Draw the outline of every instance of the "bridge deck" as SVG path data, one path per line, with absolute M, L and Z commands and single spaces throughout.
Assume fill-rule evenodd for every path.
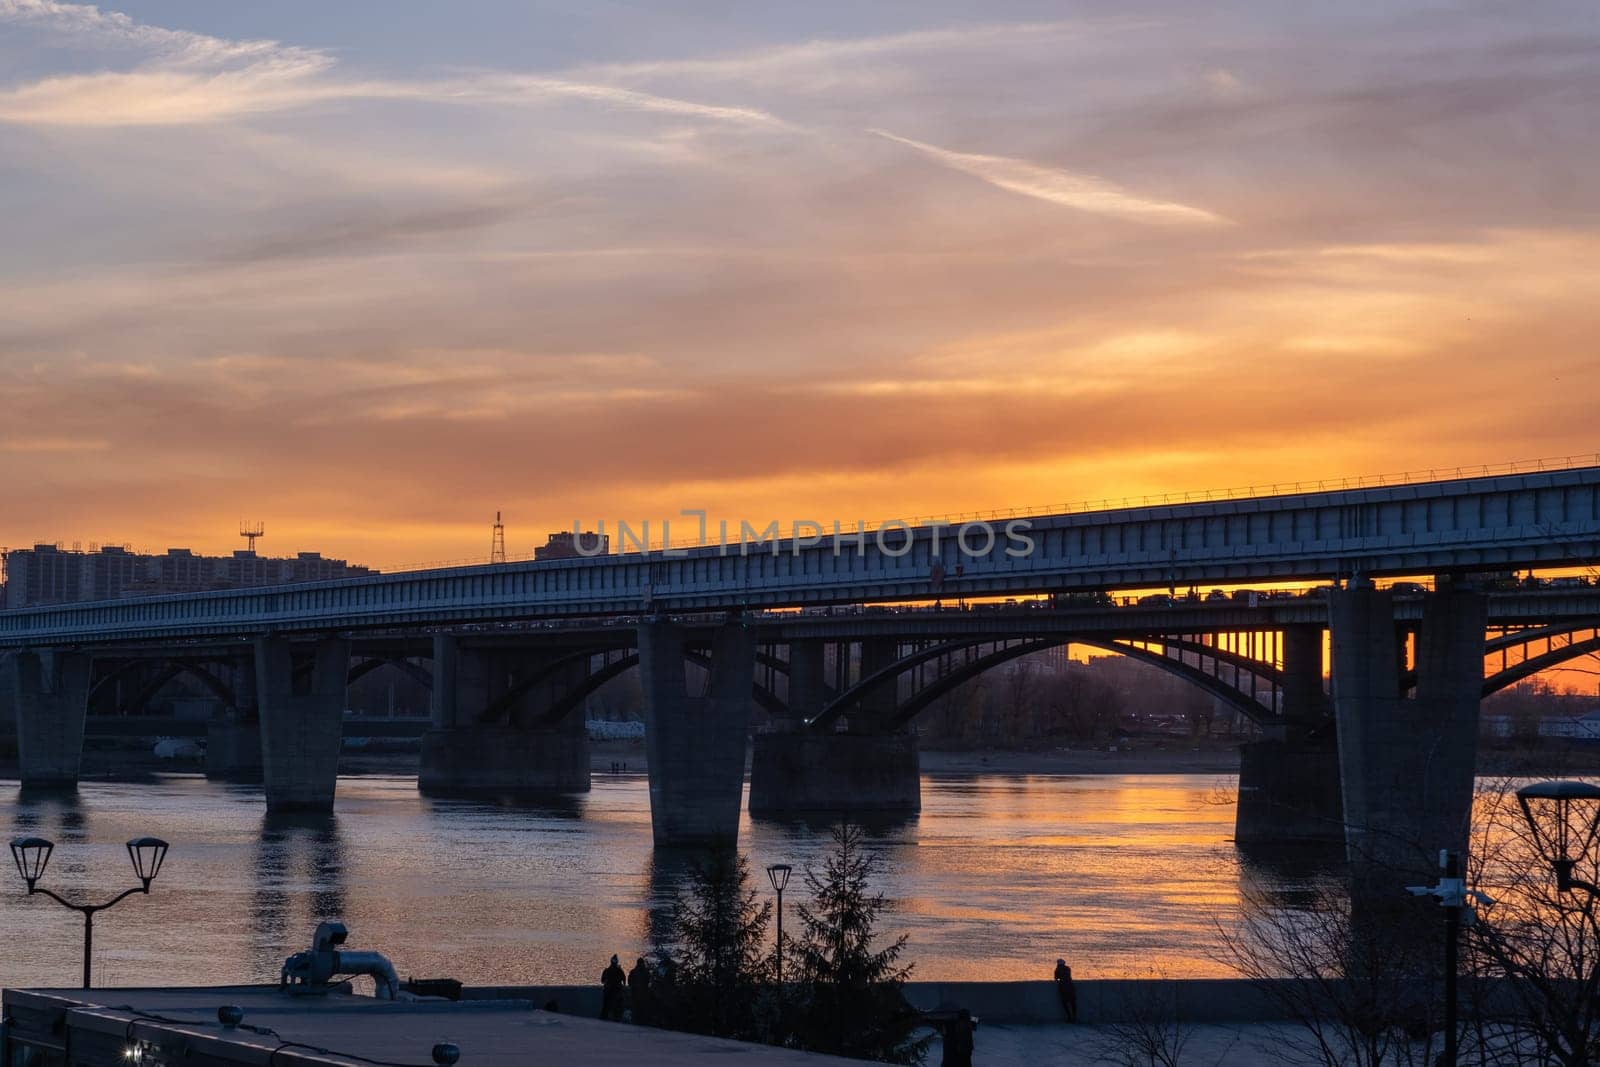
M 952 530 L 938 526 L 892 530 L 854 540 L 785 540 L 749 545 L 451 569 L 291 586 L 58 606 L 0 613 L 0 648 L 249 637 L 263 633 L 392 631 L 568 618 L 624 617 L 655 611 L 690 612 L 1002 596 L 1061 591 L 1200 585 L 1588 565 L 1600 559 L 1600 466 L 1573 469 L 1334 492 L 1035 517 L 1025 522 L 1029 553 L 1000 529 L 984 553 L 957 555 Z

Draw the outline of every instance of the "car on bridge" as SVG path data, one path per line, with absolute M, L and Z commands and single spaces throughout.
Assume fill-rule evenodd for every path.
M 1051 607 L 1059 609 L 1115 607 L 1115 601 L 1107 591 L 1101 590 L 1079 591 L 1052 594 L 1049 602 Z

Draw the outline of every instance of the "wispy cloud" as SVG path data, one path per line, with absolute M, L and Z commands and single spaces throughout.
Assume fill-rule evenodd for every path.
M 331 65 L 331 59 L 321 52 L 286 45 L 270 40 L 233 41 L 198 33 L 143 24 L 122 13 L 101 10 L 98 6 L 58 2 L 54 0 L 0 0 L 0 20 L 18 23 L 85 43 L 131 48 L 156 53 L 170 64 L 207 65 L 243 60 L 295 61 L 317 67 Z
M 380 565 L 482 552 L 480 518 L 504 507 L 515 545 L 584 518 L 671 514 L 692 505 L 726 516 L 911 514 L 1594 450 L 1591 390 L 1600 246 L 1596 223 L 1593 35 L 1577 1 L 1449 17 L 1428 0 L 1366 6 L 1354 16 L 1151 1 L 1132 19 L 1042 15 L 1032 0 L 999 0 L 964 24 L 952 5 L 809 4 L 800 19 L 762 4 L 720 5 L 715 18 L 612 4 L 542 4 L 531 49 L 526 5 L 491 4 L 464 20 L 445 5 L 414 5 L 385 31 L 331 44 L 382 5 L 368 0 L 329 22 L 300 5 L 259 5 L 243 23 L 215 6 L 127 2 L 133 17 L 67 0 L 0 0 L 0 500 L 0 545 L 74 538 L 225 549 L 239 514 L 265 514 L 281 549 L 314 548 Z
M 1048 167 L 1020 159 L 954 151 L 876 129 L 869 132 L 885 139 L 913 148 L 948 167 L 971 175 L 1000 189 L 1078 210 L 1150 223 L 1194 225 L 1217 225 L 1229 221 L 1214 213 L 1179 203 L 1146 199 L 1101 178 Z
M 709 104 L 612 86 L 543 76 L 491 74 L 472 79 L 387 87 L 386 95 L 410 95 L 420 98 L 445 100 L 474 98 L 510 104 L 560 99 L 581 100 L 624 109 L 756 126 L 780 127 L 787 125 L 780 118 L 757 108 Z
M 122 14 L 54 0 L 0 0 L 0 22 L 21 23 L 89 43 L 131 49 L 144 56 L 134 69 L 54 76 L 0 91 L 0 122 L 81 127 L 160 126 L 215 122 L 253 114 L 286 111 L 338 100 L 403 100 L 528 106 L 564 100 L 584 101 L 618 109 L 750 126 L 783 127 L 781 119 L 759 109 L 705 103 L 614 86 L 551 77 L 488 73 L 450 79 L 409 81 L 339 77 L 334 58 L 325 52 L 267 40 L 235 41 L 141 24 Z
M 100 451 L 109 447 L 109 443 L 103 439 L 41 436 L 40 437 L 0 438 L 0 452 L 17 453 L 38 453 Z
M 956 51 L 991 53 L 1019 46 L 1059 47 L 1064 40 L 1134 28 L 1149 23 L 1130 20 L 1075 20 L 1020 22 L 924 29 L 862 37 L 820 38 L 724 55 L 602 64 L 582 68 L 584 74 L 609 81 L 663 78 L 734 80 L 746 83 L 791 82 L 807 71 L 851 67 L 855 77 L 866 76 L 864 65 L 868 61 Z M 847 72 L 838 76 L 847 81 L 855 79 Z

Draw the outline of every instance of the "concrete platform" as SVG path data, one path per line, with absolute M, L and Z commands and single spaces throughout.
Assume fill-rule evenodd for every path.
M 71 990 L 5 990 L 3 997 L 9 1056 L 28 1055 L 22 1047 L 58 1053 L 69 1042 L 74 1063 L 88 1067 L 126 1067 L 129 1049 L 140 1048 L 142 1062 L 259 1065 L 340 1065 L 370 1067 L 370 1060 L 426 1065 L 435 1042 L 451 1041 L 461 1048 L 461 1067 L 511 1067 L 547 1063 L 624 1067 L 715 1064 L 849 1064 L 857 1061 L 534 1010 L 528 1001 L 386 1001 L 343 993 L 293 997 L 272 986 Z M 244 1010 L 243 1025 L 229 1029 L 218 1022 L 217 1009 L 232 1004 Z
M 1154 1003 L 1169 1004 L 1178 1017 L 1192 1023 L 1211 1025 L 1244 1025 L 1285 1021 L 1282 1001 L 1271 996 L 1262 983 L 1241 979 L 1088 979 L 1075 982 L 1081 1024 L 1120 1023 Z M 1064 1021 L 1053 980 L 1005 982 L 909 982 L 902 988 L 906 1001 L 917 1010 L 928 1011 L 965 1007 L 988 1023 L 1030 1028 L 1047 1027 Z M 468 986 L 462 990 L 463 1000 L 521 1000 L 541 1005 L 555 1000 L 563 1011 L 596 1018 L 600 1009 L 600 987 L 595 985 L 568 985 Z M 1280 979 L 1286 985 L 1299 984 L 1293 979 Z
M 1116 1031 L 1108 1026 L 997 1024 L 981 1022 L 975 1035 L 973 1063 L 985 1067 L 1037 1067 L 1041 1064 L 1102 1065 L 1117 1067 L 1126 1063 L 1127 1043 Z M 1180 1062 L 1231 1067 L 1281 1067 L 1284 1063 L 1299 1062 L 1290 1051 L 1304 1046 L 1310 1035 L 1299 1025 L 1289 1023 L 1201 1024 L 1185 1030 Z M 925 1063 L 939 1064 L 942 1049 L 936 1037 Z

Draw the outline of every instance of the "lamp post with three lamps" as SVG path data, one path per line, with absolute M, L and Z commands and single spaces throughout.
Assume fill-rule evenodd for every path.
M 1558 1021 L 1557 1033 L 1544 1035 L 1554 1050 L 1565 1046 L 1565 1056 L 1558 1050 L 1556 1056 L 1566 1063 L 1594 1063 L 1594 1025 L 1600 1001 L 1600 971 L 1583 947 L 1597 933 L 1594 905 L 1600 898 L 1600 884 L 1575 874 L 1581 867 L 1586 875 L 1592 869 L 1600 836 L 1600 786 L 1585 781 L 1557 780 L 1532 783 L 1515 792 L 1534 849 L 1555 875 L 1556 900 L 1549 902 L 1566 913 L 1559 898 L 1582 892 L 1576 910 L 1585 926 L 1576 942 L 1563 939 L 1567 954 L 1555 964 L 1557 974 L 1565 972 L 1576 982 L 1537 983 L 1545 1002 L 1543 1015 Z M 1547 959 L 1540 957 L 1518 969 L 1543 980 L 1550 967 Z
M 24 837 L 11 840 L 10 847 L 19 873 L 26 883 L 29 895 L 43 894 L 62 906 L 80 913 L 84 918 L 83 964 L 83 989 L 91 988 L 91 971 L 93 924 L 95 913 L 109 909 L 134 893 L 149 893 L 151 884 L 159 872 L 169 847 L 166 841 L 152 837 L 142 837 L 130 840 L 126 844 L 129 857 L 141 884 L 127 889 L 103 904 L 76 904 L 36 884 L 44 872 L 54 848 L 54 843 L 42 837 Z
M 776 960 L 776 973 L 778 989 L 781 996 L 783 985 L 782 971 L 783 957 L 783 893 L 789 881 L 792 871 L 792 866 L 788 864 L 774 864 L 767 867 L 767 872 L 777 897 Z

